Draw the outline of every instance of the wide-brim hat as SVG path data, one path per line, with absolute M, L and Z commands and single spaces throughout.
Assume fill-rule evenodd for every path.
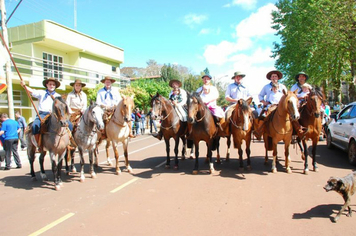
M 117 81 L 109 76 L 105 76 L 107 77 L 103 77 L 105 78 L 101 80 L 101 83 L 104 83 L 106 79 L 107 80 L 111 80 L 112 83 L 115 83 Z
M 42 81 L 44 87 L 46 88 L 47 83 L 50 81 L 54 81 L 56 85 L 56 87 L 57 89 L 60 85 L 60 81 L 59 83 L 58 79 L 51 77 L 49 78 L 48 78 L 44 80 L 43 79 L 43 83 Z
M 280 71 L 276 70 L 271 70 L 273 71 L 268 72 L 266 76 L 267 79 L 270 80 L 271 80 L 271 75 L 273 74 L 277 74 L 278 78 L 279 81 L 283 76 L 283 75 Z
M 87 85 L 80 80 L 81 79 L 76 79 L 74 82 L 70 83 L 70 86 L 74 87 L 74 85 L 78 83 L 81 84 L 82 87 L 85 87 Z
M 169 85 L 169 86 L 173 88 L 172 85 L 173 87 L 173 83 L 178 83 L 178 86 L 181 87 L 182 86 L 182 82 L 178 80 L 172 79 L 174 80 L 170 80 Z
M 202 80 L 204 77 L 210 77 L 208 78 L 212 79 L 211 75 L 207 74 L 205 74 L 202 76 Z
M 236 77 L 234 76 L 241 76 L 242 78 L 246 76 L 246 75 L 239 71 L 233 73 L 235 74 L 230 78 L 233 79 Z
M 300 72 L 295 76 L 295 80 L 298 82 L 299 82 L 298 77 L 299 79 L 299 75 L 305 75 L 307 81 L 309 77 L 305 72 Z

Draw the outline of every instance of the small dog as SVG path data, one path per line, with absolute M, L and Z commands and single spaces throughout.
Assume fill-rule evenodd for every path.
M 348 212 L 347 216 L 352 216 L 352 211 L 350 205 L 351 199 L 350 199 L 352 195 L 356 192 L 356 171 L 354 171 L 354 172 L 342 178 L 334 177 L 330 177 L 330 178 L 327 182 L 327 183 L 324 187 L 324 188 L 327 192 L 331 191 L 335 191 L 340 194 L 343 198 L 345 202 L 345 203 L 341 209 L 333 220 L 335 222 L 337 222 L 340 217 L 341 213 L 347 208 L 348 208 Z

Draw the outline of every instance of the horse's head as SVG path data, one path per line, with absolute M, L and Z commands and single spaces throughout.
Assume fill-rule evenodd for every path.
M 161 118 L 162 114 L 164 98 L 157 92 L 156 95 L 152 96 L 151 99 L 151 105 L 152 109 L 151 114 L 151 119 L 156 120 Z
M 194 92 L 191 94 L 187 92 L 188 98 L 187 100 L 188 104 L 188 121 L 189 123 L 193 123 L 197 122 L 199 114 L 201 117 L 205 109 L 205 107 L 200 97 L 200 93 Z
M 314 114 L 315 118 L 319 118 L 320 117 L 321 109 L 321 104 L 324 97 L 323 93 L 318 89 L 317 88 L 313 88 L 308 95 L 306 101 L 307 101 L 306 105 L 309 112 Z
M 52 109 L 52 113 L 56 118 L 62 127 L 68 126 L 69 112 L 69 111 L 68 107 L 66 103 L 62 98 L 63 97 L 56 97 L 54 100 Z
M 252 109 L 251 111 L 250 105 L 252 101 L 252 97 L 251 97 L 246 100 L 242 99 L 239 99 L 236 105 L 234 113 L 234 121 L 237 126 L 241 125 L 243 131 L 247 131 L 251 126 L 250 120 L 252 113 Z
M 98 130 L 103 130 L 104 128 L 103 116 L 104 112 L 102 108 L 98 105 L 95 103 L 91 102 L 90 107 L 89 105 L 88 112 L 87 110 L 89 120 L 95 124 L 97 125 Z
M 119 103 L 121 104 L 120 111 L 123 118 L 125 122 L 129 122 L 131 121 L 131 117 L 132 111 L 134 107 L 134 103 L 133 96 L 122 96 L 122 101 Z
M 287 93 L 284 89 L 283 91 L 284 95 L 281 99 L 278 106 L 282 105 L 283 107 L 287 112 L 292 120 L 297 120 L 300 118 L 300 114 L 298 110 L 298 99 L 296 94 L 297 92 L 297 90 L 293 92 L 289 91 Z

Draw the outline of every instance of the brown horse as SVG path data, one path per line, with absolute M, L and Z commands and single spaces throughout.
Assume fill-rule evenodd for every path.
M 54 178 L 55 189 L 59 191 L 62 184 L 61 175 L 62 161 L 65 154 L 68 146 L 70 142 L 70 132 L 68 128 L 69 111 L 65 101 L 60 97 L 55 98 L 53 103 L 52 112 L 48 118 L 42 126 L 46 126 L 46 131 L 42 135 L 42 144 L 43 148 L 39 158 L 40 162 L 41 174 L 42 179 L 47 179 L 44 169 L 43 164 L 46 151 L 48 151 L 51 159 L 52 167 Z M 31 177 L 35 180 L 36 178 L 33 164 L 35 160 L 35 155 L 36 147 L 31 140 L 34 139 L 31 131 L 32 127 L 32 122 L 26 132 L 26 138 L 28 145 L 27 152 L 30 164 L 31 172 Z M 43 128 L 41 126 L 41 131 Z M 56 156 L 58 157 L 56 161 Z
M 181 139 L 183 143 L 182 155 L 182 159 L 185 159 L 186 151 L 186 140 L 187 126 L 187 122 L 181 121 L 178 115 L 170 101 L 158 93 L 151 97 L 151 104 L 152 110 L 151 119 L 161 119 L 161 126 L 160 128 L 164 138 L 166 146 L 166 168 L 169 169 L 170 167 L 170 141 L 169 143 L 170 138 L 173 138 L 175 142 L 174 152 L 175 154 L 175 162 L 174 169 L 179 169 L 178 152 L 179 140 Z
M 305 105 L 301 108 L 300 113 L 300 117 L 299 122 L 303 127 L 307 127 L 307 131 L 305 137 L 302 141 L 303 147 L 299 138 L 298 139 L 298 144 L 301 150 L 302 154 L 302 158 L 305 162 L 304 163 L 304 174 L 308 174 L 309 171 L 308 166 L 308 155 L 307 140 L 310 139 L 312 140 L 312 163 L 314 172 L 319 170 L 316 163 L 316 149 L 319 139 L 320 134 L 322 129 L 321 118 L 322 120 L 321 113 L 321 104 L 324 99 L 323 93 L 318 89 L 312 89 L 307 97 Z
M 125 160 L 125 164 L 126 168 L 129 173 L 134 173 L 129 163 L 128 158 L 128 146 L 130 130 L 130 126 L 131 116 L 134 105 L 133 97 L 126 96 L 122 96 L 122 100 L 119 103 L 115 109 L 114 113 L 109 121 L 106 126 L 106 133 L 107 137 L 106 150 L 107 160 L 109 160 L 109 153 L 110 141 L 112 144 L 116 161 L 116 167 L 115 174 L 120 175 L 121 171 L 119 167 L 119 161 L 118 144 L 120 141 L 123 145 L 124 154 Z
M 252 111 L 250 107 L 251 101 L 252 103 L 252 98 L 246 100 L 242 99 L 239 99 L 232 114 L 230 118 L 230 132 L 233 137 L 234 147 L 238 149 L 239 159 L 240 170 L 243 170 L 243 151 L 241 147 L 244 139 L 246 144 L 247 166 L 248 171 L 251 169 L 250 156 L 251 151 L 250 150 L 251 137 L 252 127 Z
M 210 172 L 211 173 L 215 172 L 214 166 L 212 160 L 212 150 L 216 149 L 220 137 L 217 136 L 218 130 L 213 117 L 209 109 L 205 106 L 200 97 L 200 93 L 195 92 L 192 94 L 188 93 L 188 114 L 189 132 L 188 139 L 192 140 L 194 144 L 195 148 L 195 165 L 193 170 L 193 174 L 197 174 L 199 169 L 199 160 L 198 162 L 199 154 L 199 141 L 205 141 L 208 149 L 207 154 L 207 158 L 209 162 Z
M 276 109 L 267 116 L 265 123 L 266 131 L 263 135 L 265 147 L 265 165 L 268 161 L 268 150 L 272 150 L 271 149 L 270 145 L 272 145 L 273 155 L 272 170 L 273 174 L 277 172 L 276 164 L 277 158 L 277 145 L 279 141 L 283 140 L 285 149 L 285 165 L 287 173 L 291 173 L 290 162 L 289 148 L 291 141 L 293 129 L 292 120 L 298 120 L 300 116 L 298 109 L 298 99 L 295 92 L 290 91 L 286 92 L 283 90 L 284 95 L 282 96 Z

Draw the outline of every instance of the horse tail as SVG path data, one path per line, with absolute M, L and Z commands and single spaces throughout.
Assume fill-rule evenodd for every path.
M 193 140 L 189 139 L 187 139 L 187 148 L 192 148 L 194 143 L 193 144 Z
M 220 138 L 221 137 L 216 137 L 213 139 L 212 148 L 211 147 L 212 151 L 215 151 L 217 148 L 219 144 Z

